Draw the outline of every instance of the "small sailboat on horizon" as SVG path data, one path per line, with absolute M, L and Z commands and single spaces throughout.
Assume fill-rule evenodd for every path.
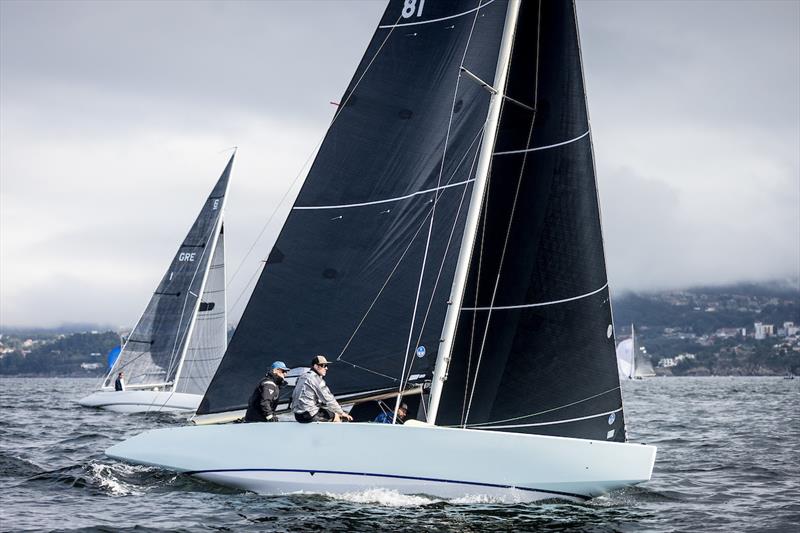
M 631 323 L 631 337 L 620 342 L 616 349 L 617 361 L 619 375 L 621 379 L 642 379 L 646 377 L 652 377 L 657 376 L 645 348 L 637 343 L 635 328 Z
M 577 502 L 650 479 L 657 448 L 628 442 L 619 381 L 575 8 L 573 1 L 465 0 L 446 2 L 391 0 L 344 96 L 302 188 L 263 269 L 227 351 L 190 426 L 152 430 L 116 444 L 105 452 L 110 458 L 182 472 L 216 483 L 265 494 L 299 491 L 337 493 L 380 487 L 401 492 L 447 497 L 484 496 L 520 502 L 559 497 Z M 350 423 L 218 424 L 239 417 L 255 384 L 274 358 L 300 368 L 319 353 L 334 361 L 325 380 L 340 401 L 359 405 L 389 396 L 394 409 L 413 396 L 418 420 L 404 424 Z
M 183 411 L 192 413 L 196 410 L 227 348 L 227 312 L 225 279 L 224 206 L 234 154 L 216 183 L 136 325 L 128 336 L 99 389 L 78 402 L 81 406 L 101 408 L 117 412 Z M 115 390 L 115 382 L 122 371 L 124 380 L 124 390 Z

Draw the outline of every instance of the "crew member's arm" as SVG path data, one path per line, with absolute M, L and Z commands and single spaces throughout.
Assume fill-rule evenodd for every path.
M 344 412 L 340 405 L 330 391 L 327 385 L 323 382 L 319 388 L 319 396 L 323 403 L 324 408 L 348 420 L 352 420 L 351 416 Z

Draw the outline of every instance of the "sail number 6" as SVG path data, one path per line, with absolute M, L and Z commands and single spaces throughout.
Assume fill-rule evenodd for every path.
M 425 0 L 419 0 L 419 6 L 417 9 L 417 0 L 405 0 L 401 14 L 403 19 L 407 19 L 413 17 L 416 8 L 416 16 L 421 18 Z

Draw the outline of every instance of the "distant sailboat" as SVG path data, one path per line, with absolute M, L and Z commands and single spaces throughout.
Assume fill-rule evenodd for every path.
M 82 406 L 97 407 L 119 412 L 165 411 L 195 411 L 227 347 L 227 325 L 225 279 L 223 211 L 234 155 L 227 165 L 177 252 L 141 317 L 122 347 L 100 389 L 79 401 Z M 115 377 L 123 371 L 124 391 L 114 391 Z
M 649 357 L 646 353 L 644 347 L 639 346 L 636 340 L 635 329 L 632 323 L 631 328 L 631 337 L 620 342 L 616 349 L 618 369 L 619 377 L 623 379 L 641 379 L 645 377 L 652 377 L 656 375 Z
M 396 412 L 401 400 L 418 403 L 417 420 L 399 424 L 348 423 L 209 424 L 150 431 L 115 445 L 105 452 L 112 458 L 184 472 L 217 483 L 268 494 L 293 491 L 342 492 L 377 487 L 449 497 L 485 495 L 522 501 L 559 497 L 577 501 L 650 479 L 656 448 L 627 442 L 614 339 L 574 3 L 569 1 L 467 0 L 444 2 L 391 0 L 348 89 L 251 297 L 228 350 L 197 412 L 198 424 L 236 418 L 271 360 L 279 357 L 293 367 L 306 366 L 313 355 L 322 353 L 335 360 L 325 380 L 340 400 L 356 403 L 389 396 Z

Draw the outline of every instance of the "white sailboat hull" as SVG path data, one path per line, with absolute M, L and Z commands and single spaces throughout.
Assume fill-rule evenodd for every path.
M 110 458 L 186 473 L 223 485 L 266 494 L 280 494 L 299 491 L 322 493 L 341 493 L 377 488 L 384 488 L 408 494 L 424 494 L 447 498 L 486 496 L 512 501 L 530 501 L 552 498 L 564 498 L 577 501 L 588 499 L 611 490 L 650 480 L 656 452 L 653 446 L 523 434 L 435 427 L 381 424 L 281 423 L 261 423 L 171 428 L 152 430 L 117 444 L 105 451 Z
M 195 394 L 177 393 L 166 391 L 138 390 L 128 391 L 97 391 L 78 401 L 81 406 L 88 407 L 100 408 L 115 412 L 126 413 L 183 411 L 194 412 L 202 401 L 202 395 Z

